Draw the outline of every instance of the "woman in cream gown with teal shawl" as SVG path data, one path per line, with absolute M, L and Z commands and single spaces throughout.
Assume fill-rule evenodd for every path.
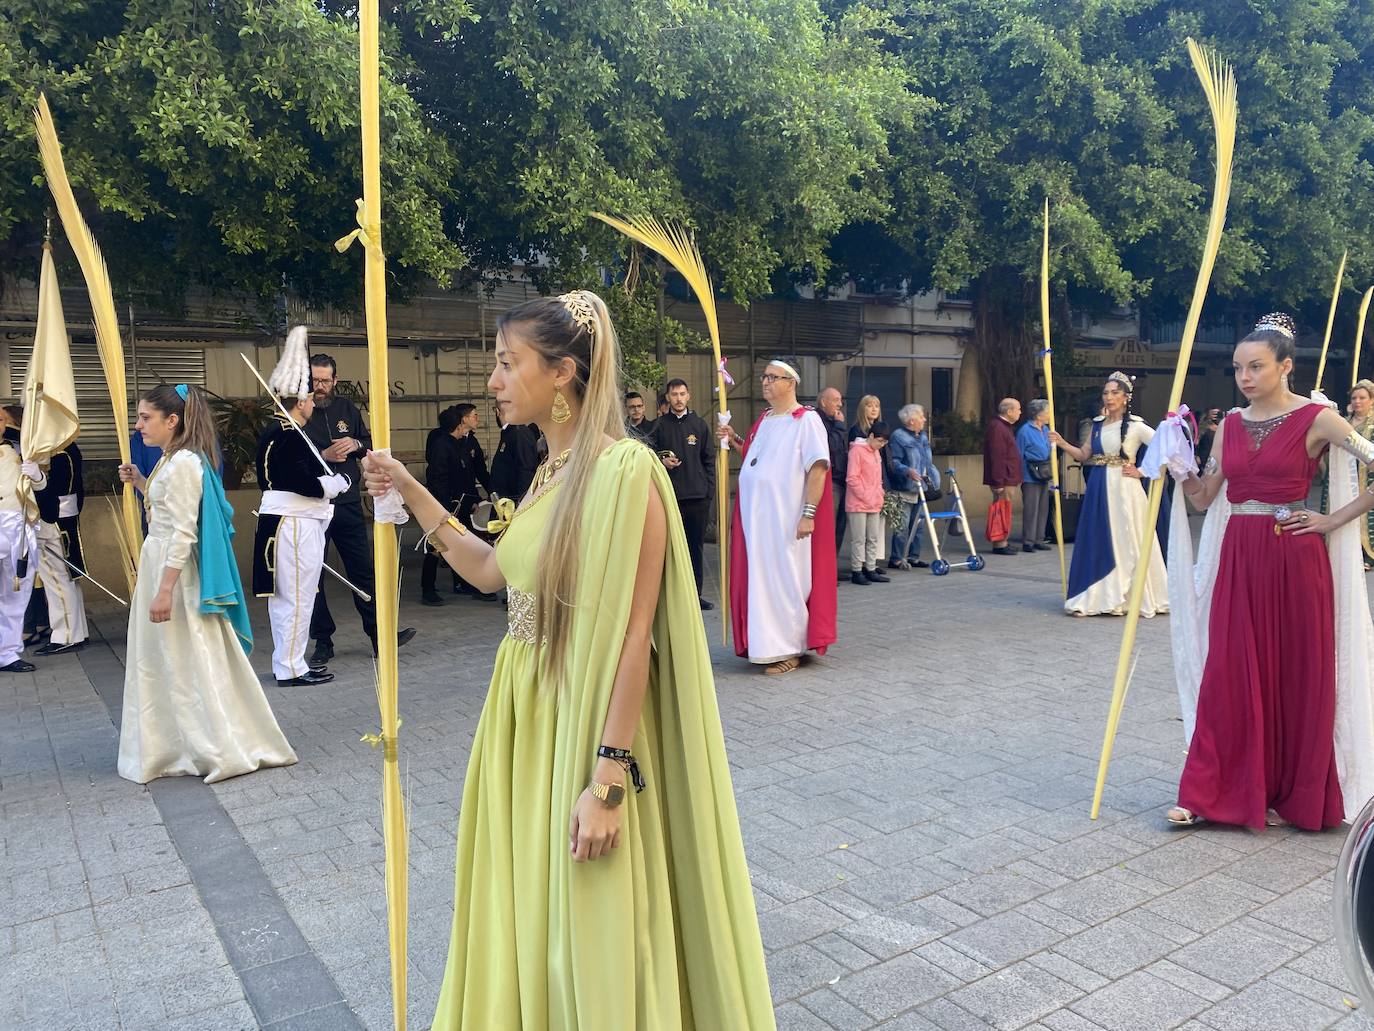
M 644 444 L 623 437 L 614 333 L 600 298 L 579 292 L 526 303 L 502 317 L 491 387 L 509 420 L 540 423 L 550 442 L 550 458 L 493 549 L 448 521 L 446 512 L 395 460 L 369 455 L 364 472 L 372 494 L 398 489 L 428 537 L 464 578 L 486 590 L 509 587 L 509 630 L 501 645 L 469 760 L 458 831 L 453 934 L 434 1029 L 565 1031 L 772 1030 L 774 1018 L 693 572 L 671 485 L 658 457 Z M 576 558 L 568 585 L 563 659 L 557 660 L 558 623 L 535 605 L 548 578 L 546 541 L 575 544 Z M 630 749 L 646 786 L 638 792 L 629 771 L 597 754 L 601 745 Z M 613 808 L 589 793 L 593 785 L 617 780 L 625 785 L 624 803 Z M 573 508 L 582 497 L 575 537 L 559 538 L 557 523 Z M 571 430 L 557 419 L 560 407 L 583 424 Z

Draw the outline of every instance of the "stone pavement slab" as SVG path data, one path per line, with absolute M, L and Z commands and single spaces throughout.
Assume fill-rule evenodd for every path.
M 802 1029 L 1050 1028 L 1057 1031 L 1181 1027 L 1197 1029 L 1362 1027 L 1331 939 L 1330 878 L 1343 835 L 1164 827 L 1184 752 L 1164 617 L 1141 622 L 1141 650 L 1099 821 L 1087 817 L 1122 622 L 1061 615 L 1055 555 L 989 557 L 984 572 L 896 573 L 891 585 L 840 586 L 840 642 L 829 655 L 784 678 L 764 678 L 721 646 L 717 613 L 707 614 L 718 688 L 780 1027 Z M 279 689 L 270 678 L 266 646 L 253 657 L 300 763 L 215 785 L 165 780 L 149 791 L 114 775 L 116 735 L 106 704 L 119 688 L 120 621 L 98 615 L 113 650 L 49 660 L 34 674 L 0 681 L 0 997 L 16 999 L 15 1028 L 391 1027 L 377 754 L 359 739 L 378 724 L 370 653 L 351 613 L 340 611 L 334 683 L 318 689 Z M 404 617 L 421 632 L 401 654 L 402 770 L 411 813 L 410 1026 L 427 1027 L 443 977 L 451 915 L 454 840 L 464 767 L 505 617 L 499 604 L 457 597 L 438 610 L 414 606 L 415 571 L 406 569 Z

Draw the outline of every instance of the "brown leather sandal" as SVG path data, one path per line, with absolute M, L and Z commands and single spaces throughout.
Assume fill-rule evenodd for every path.
M 780 660 L 765 667 L 764 671 L 765 675 L 782 675 L 796 670 L 800 665 L 800 659 L 796 657 L 792 657 L 786 659 Z

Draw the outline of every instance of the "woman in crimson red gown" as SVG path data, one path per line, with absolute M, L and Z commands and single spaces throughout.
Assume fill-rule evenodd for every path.
M 1184 480 L 1180 487 L 1197 508 L 1208 508 L 1224 488 L 1229 508 L 1212 595 L 1195 721 L 1175 808 L 1168 812 L 1169 823 L 1187 827 L 1207 820 L 1256 828 L 1287 823 L 1310 831 L 1336 826 L 1366 800 L 1343 795 L 1338 764 L 1336 611 L 1332 561 L 1323 536 L 1374 507 L 1374 495 L 1361 490 L 1353 501 L 1327 517 L 1305 507 L 1321 455 L 1332 445 L 1350 450 L 1367 463 L 1374 455 L 1351 440 L 1350 426 L 1334 410 L 1293 393 L 1287 386 L 1295 352 L 1294 325 L 1286 315 L 1270 315 L 1236 347 L 1233 364 L 1238 387 L 1250 402 L 1247 408 L 1232 412 L 1217 429 L 1212 458 L 1201 475 Z

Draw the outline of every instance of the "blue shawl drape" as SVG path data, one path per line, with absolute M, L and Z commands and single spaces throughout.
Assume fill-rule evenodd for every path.
M 252 653 L 253 639 L 246 599 L 233 549 L 233 509 L 225 495 L 222 482 L 211 460 L 201 453 L 203 487 L 200 513 L 198 546 L 201 593 L 200 609 L 202 613 L 223 616 L 232 626 L 246 655 Z

